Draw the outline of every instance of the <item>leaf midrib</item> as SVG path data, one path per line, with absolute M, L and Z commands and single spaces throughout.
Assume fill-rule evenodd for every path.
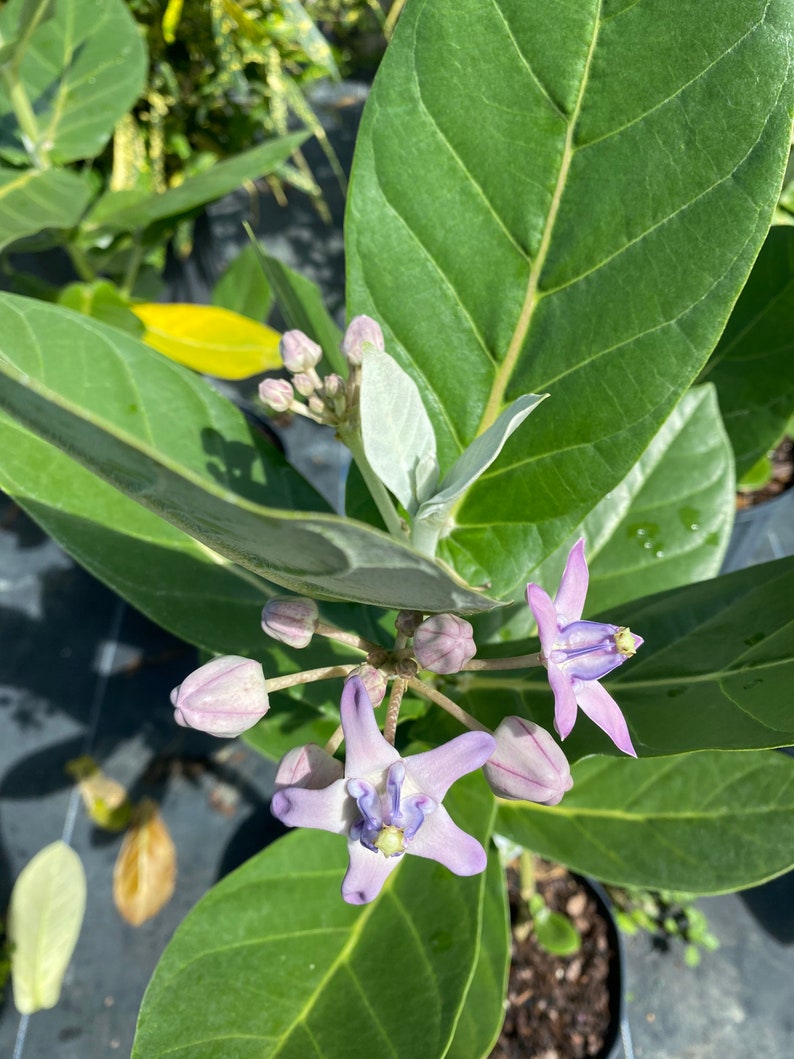
M 481 434 L 494 422 L 502 409 L 506 390 L 523 347 L 535 309 L 539 300 L 537 296 L 539 280 L 550 248 L 552 236 L 574 152 L 573 141 L 588 82 L 601 24 L 602 0 L 598 0 L 594 14 L 592 34 L 582 73 L 579 90 L 569 121 L 563 147 L 557 179 L 536 257 L 530 270 L 525 298 L 517 323 L 505 356 L 496 373 L 477 433 Z

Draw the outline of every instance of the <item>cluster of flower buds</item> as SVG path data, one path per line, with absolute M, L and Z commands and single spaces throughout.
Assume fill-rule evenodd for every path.
M 292 377 L 291 381 L 281 378 L 267 378 L 259 384 L 259 397 L 272 413 L 297 413 L 320 423 L 336 426 L 345 420 L 349 414 L 357 392 L 357 374 L 366 346 L 371 345 L 380 350 L 384 350 L 384 340 L 380 326 L 369 317 L 359 316 L 352 319 L 339 346 L 350 368 L 350 377 L 346 380 L 334 372 L 321 377 L 317 370 L 323 354 L 322 347 L 300 330 L 289 330 L 282 335 L 279 348 L 284 367 Z

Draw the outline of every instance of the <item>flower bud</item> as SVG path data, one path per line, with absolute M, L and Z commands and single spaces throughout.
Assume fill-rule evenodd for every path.
M 259 385 L 259 397 L 268 408 L 275 412 L 284 412 L 289 409 L 294 399 L 293 387 L 288 380 L 269 378 L 263 380 Z
M 395 621 L 395 627 L 400 634 L 409 638 L 414 636 L 417 629 L 422 622 L 423 614 L 421 611 L 403 610 L 398 612 Z
M 387 687 L 387 678 L 381 670 L 367 663 L 364 663 L 351 672 L 346 679 L 355 676 L 360 678 L 372 703 L 373 707 L 378 707 L 384 699 Z
M 203 731 L 214 736 L 232 738 L 252 727 L 268 712 L 269 704 L 264 674 L 260 663 L 240 656 L 224 656 L 213 659 L 192 673 L 171 692 L 171 702 L 175 709 L 175 722 L 181 726 Z
M 343 776 L 343 764 L 317 745 L 312 743 L 293 748 L 280 760 L 275 779 L 275 791 L 281 790 L 286 787 L 299 787 L 305 789 L 322 789 Z
M 315 393 L 316 387 L 315 377 L 311 374 L 304 372 L 294 374 L 292 381 L 293 386 L 298 393 L 304 397 L 310 397 Z
M 532 722 L 513 715 L 503 719 L 495 731 L 496 749 L 483 767 L 486 778 L 494 793 L 503 798 L 514 800 L 525 800 L 547 805 L 556 805 L 573 785 L 569 764 L 563 752 L 550 734 Z
M 361 365 L 364 345 L 370 344 L 380 351 L 386 350 L 382 331 L 378 323 L 368 316 L 361 315 L 353 318 L 348 326 L 340 346 L 341 351 L 351 366 Z
M 331 373 L 324 378 L 324 393 L 327 398 L 332 400 L 339 396 L 344 394 L 345 388 L 344 380 L 337 373 Z
M 278 596 L 269 600 L 262 612 L 261 624 L 264 632 L 272 638 L 293 648 L 304 648 L 310 643 L 319 622 L 319 612 L 316 602 L 308 598 L 287 596 Z
M 473 638 L 473 628 L 466 620 L 451 614 L 438 614 L 430 617 L 419 626 L 414 635 L 414 651 L 417 661 L 421 667 L 439 674 L 449 674 L 458 672 L 476 655 L 476 645 Z
M 285 368 L 291 373 L 303 373 L 316 366 L 322 357 L 322 348 L 305 334 L 298 330 L 290 330 L 283 334 L 280 341 L 279 349 Z

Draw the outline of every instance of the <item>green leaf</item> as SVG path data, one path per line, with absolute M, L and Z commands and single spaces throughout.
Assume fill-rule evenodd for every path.
M 745 288 L 739 298 L 720 341 L 702 376 L 717 386 L 721 410 L 736 458 L 737 476 L 742 477 L 778 442 L 794 409 L 794 227 L 775 227 L 770 232 Z
M 772 217 L 789 148 L 792 97 L 790 0 L 707 0 L 670 11 L 665 5 L 607 0 L 543 0 L 527 5 L 460 0 L 451 19 L 445 0 L 415 0 L 405 9 L 368 101 L 357 145 L 346 223 L 349 313 L 367 313 L 383 324 L 388 348 L 417 380 L 434 424 L 442 471 L 522 392 L 551 393 L 529 430 L 508 441 L 497 470 L 475 484 L 456 516 L 457 525 L 441 553 L 471 584 L 491 580 L 495 595 L 512 595 L 532 568 L 555 549 L 603 495 L 624 478 L 703 365 L 750 270 Z
M 477 1059 L 489 1055 L 500 1033 L 505 1013 L 504 1005 L 510 961 L 510 930 L 506 880 L 497 855 L 491 851 L 485 884 L 482 927 L 479 952 L 474 974 L 449 1048 L 443 1059 Z
M 20 170 L 0 169 L 0 250 L 19 239 L 36 234 L 48 228 L 65 229 L 76 226 L 91 196 L 87 182 L 75 173 L 53 170 L 42 171 L 35 169 Z
M 571 956 L 580 950 L 582 941 L 581 936 L 576 928 L 567 916 L 553 911 L 544 905 L 533 912 L 533 924 L 535 936 L 538 944 L 550 954 L 561 956 Z
M 58 304 L 75 311 L 94 318 L 136 336 L 140 336 L 144 329 L 142 323 L 131 310 L 129 301 L 114 284 L 106 280 L 90 283 L 72 283 L 65 287 L 58 293 L 57 300 Z
M 276 842 L 216 886 L 186 918 L 163 955 L 143 1001 L 133 1053 L 134 1059 L 183 1054 L 194 1059 L 292 1057 L 302 1059 L 308 1054 L 355 1059 L 381 1053 L 413 1059 L 436 1059 L 445 1053 L 462 1007 L 476 960 L 486 892 L 486 875 L 459 879 L 432 861 L 407 856 L 375 902 L 362 908 L 346 905 L 338 894 L 347 859 L 344 839 L 321 832 L 299 830 Z M 448 797 L 452 814 L 463 828 L 487 842 L 494 809 L 480 776 L 457 783 Z M 403 991 L 410 983 L 410 1002 Z
M 212 294 L 213 305 L 239 313 L 259 322 L 263 322 L 269 314 L 273 299 L 273 294 L 259 264 L 256 249 L 247 244 L 227 267 L 214 287 Z
M 733 525 L 735 487 L 732 454 L 712 387 L 698 387 L 686 393 L 626 478 L 592 511 L 563 547 L 531 576 L 550 591 L 559 583 L 569 548 L 582 535 L 587 542 L 591 577 L 587 603 L 588 615 L 639 597 L 718 575 Z
M 477 437 L 464 451 L 444 478 L 438 493 L 425 500 L 417 514 L 414 529 L 414 540 L 427 539 L 429 554 L 435 554 L 435 544 L 439 535 L 448 531 L 452 525 L 452 514 L 456 505 L 463 495 L 484 473 L 496 460 L 507 440 L 546 396 L 528 394 L 520 397 L 509 406 L 485 432 Z
M 80 932 L 86 905 L 86 884 L 85 873 L 79 856 L 63 841 L 56 841 L 39 852 L 22 870 L 13 888 L 8 912 L 7 931 L 12 953 L 12 976 L 15 1007 L 21 1014 L 26 1015 L 54 1007 L 60 996 L 62 982 Z
M 749 751 L 733 753 L 707 752 L 669 759 L 645 760 L 590 758 L 574 766 L 574 787 L 554 809 L 527 803 L 500 803 L 497 829 L 522 845 L 578 871 L 617 885 L 679 890 L 692 894 L 722 893 L 757 884 L 788 870 L 794 863 L 794 760 L 783 754 Z
M 17 419 L 156 513 L 233 562 L 298 593 L 406 609 L 475 611 L 495 605 L 453 578 L 444 568 L 371 528 L 324 513 L 307 513 L 307 508 L 324 508 L 324 502 L 270 447 L 256 440 L 238 410 L 191 373 L 154 353 L 129 336 L 56 307 L 3 294 L 0 299 L 3 327 L 0 342 L 0 371 L 5 377 L 0 406 Z
M 161 193 L 149 193 L 137 191 L 108 191 L 98 200 L 83 224 L 84 235 L 91 239 L 95 238 L 98 230 L 105 232 L 123 232 L 146 228 L 156 222 L 178 217 L 234 191 L 244 182 L 256 179 L 270 172 L 285 160 L 306 138 L 306 132 L 297 132 L 269 141 L 229 159 L 217 163 L 205 172 L 187 178 L 180 184 Z
M 415 382 L 389 355 L 372 346 L 364 352 L 361 368 L 360 403 L 361 436 L 365 455 L 374 472 L 399 501 L 410 515 L 431 495 L 438 482 L 438 470 L 434 432 Z
M 26 45 L 25 52 L 10 85 L 6 77 L 0 85 L 0 153 L 12 161 L 25 163 L 30 157 L 44 156 L 57 165 L 92 158 L 101 153 L 112 133 L 115 123 L 131 108 L 145 86 L 147 58 L 144 40 L 123 0 L 56 0 L 53 18 L 38 22 Z M 16 119 L 11 97 L 17 73 L 21 87 L 32 108 L 37 134 L 29 152 Z M 22 3 L 6 5 L 12 10 L 26 6 Z
M 262 269 L 274 293 L 278 307 L 282 314 L 289 329 L 297 329 L 302 331 L 323 347 L 323 356 L 332 370 L 343 376 L 347 376 L 347 364 L 339 349 L 341 332 L 325 308 L 320 290 L 315 284 L 265 252 L 249 228 L 248 233 Z
M 28 41 L 39 24 L 52 17 L 54 13 L 54 0 L 17 0 L 19 1 L 6 3 L 0 13 L 0 66 L 8 63 L 12 68 L 17 67 L 27 47 Z

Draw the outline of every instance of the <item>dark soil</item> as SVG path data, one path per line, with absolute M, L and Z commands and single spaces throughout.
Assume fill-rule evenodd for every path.
M 771 480 L 758 490 L 741 490 L 737 493 L 736 502 L 737 510 L 743 510 L 774 498 L 786 490 L 794 486 L 794 441 L 787 436 L 777 447 L 771 455 L 772 471 Z
M 539 862 L 537 888 L 551 910 L 568 915 L 582 936 L 582 945 L 579 953 L 566 957 L 552 955 L 539 947 L 533 933 L 519 942 L 514 935 L 505 1022 L 499 1040 L 489 1059 L 589 1059 L 603 1055 L 604 1044 L 612 1021 L 610 1009 L 610 962 L 618 957 L 611 952 L 609 928 L 591 891 L 563 868 Z M 514 925 L 520 918 L 517 873 L 508 872 L 511 918 Z

